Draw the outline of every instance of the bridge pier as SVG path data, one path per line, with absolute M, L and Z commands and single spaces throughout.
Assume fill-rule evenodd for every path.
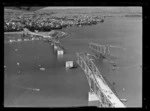
M 88 92 L 88 106 L 95 106 L 99 107 L 100 101 L 99 103 L 99 98 L 97 96 L 94 92 Z
M 54 45 L 54 50 L 57 50 L 58 48 L 58 46 Z
M 72 68 L 73 66 L 73 61 L 66 61 L 65 67 L 68 68 Z
M 64 51 L 60 49 L 57 50 L 57 55 L 60 56 L 64 54 Z
M 54 46 L 54 43 L 51 43 L 51 46 Z
M 88 104 L 89 106 L 106 107 L 125 107 L 125 106 L 119 99 L 112 91 L 107 84 L 101 74 L 98 69 L 95 65 L 85 53 L 76 53 L 78 57 L 76 58 L 78 58 L 77 62 L 84 71 L 88 80 L 90 88 L 90 92 L 88 94 Z

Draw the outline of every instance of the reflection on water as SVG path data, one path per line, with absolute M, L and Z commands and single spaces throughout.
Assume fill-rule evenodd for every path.
M 60 61 L 64 60 L 63 59 L 63 55 L 57 55 L 57 59 Z
M 4 92 L 5 100 L 4 102 L 6 106 L 37 106 L 35 107 L 48 106 L 88 106 L 88 94 L 89 88 L 87 80 L 85 75 L 83 71 L 80 67 L 70 70 L 66 70 L 65 65 L 65 61 L 77 59 L 75 53 L 84 51 L 85 52 L 92 53 L 88 46 L 88 42 L 93 42 L 101 44 L 107 44 L 111 45 L 111 53 L 118 57 L 115 61 L 119 68 L 112 70 L 113 68 L 111 64 L 97 60 L 94 61 L 103 76 L 113 85 L 119 97 L 127 99 L 126 106 L 131 107 L 137 107 L 141 106 L 142 96 L 142 71 L 139 69 L 142 62 L 142 46 L 141 39 L 142 35 L 141 20 L 136 18 L 107 18 L 104 23 L 93 26 L 89 26 L 77 28 L 78 27 L 73 27 L 66 29 L 62 29 L 71 34 L 69 37 L 60 41 L 66 52 L 63 56 L 61 55 L 57 55 L 56 50 L 53 51 L 54 47 L 40 39 L 38 40 L 33 40 L 30 38 L 23 38 L 19 35 L 5 35 L 5 48 L 4 46 L 5 62 L 4 66 L 5 74 L 5 88 Z M 17 42 L 11 42 L 7 42 L 10 40 L 17 40 Z M 40 70 L 40 68 L 44 68 L 44 70 Z

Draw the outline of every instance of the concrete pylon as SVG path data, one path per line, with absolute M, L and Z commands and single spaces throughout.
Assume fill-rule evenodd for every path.
M 54 50 L 57 50 L 58 48 L 58 46 L 54 45 Z
M 64 53 L 64 51 L 62 50 L 57 50 L 57 55 L 63 55 Z
M 99 100 L 99 99 L 95 93 L 93 92 L 88 92 L 88 106 L 95 106 L 99 107 L 99 103 L 100 105 Z
M 57 58 L 60 60 L 62 60 L 64 53 L 64 51 L 60 49 L 58 49 L 57 52 Z
M 73 66 L 73 61 L 66 61 L 65 67 L 68 68 L 72 68 Z
M 51 46 L 54 46 L 54 43 L 51 43 Z

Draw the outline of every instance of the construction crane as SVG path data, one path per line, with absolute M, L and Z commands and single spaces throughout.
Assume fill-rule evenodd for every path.
M 121 101 L 114 93 L 109 87 L 102 76 L 98 69 L 90 58 L 86 53 L 80 52 L 81 53 L 76 53 L 77 57 L 77 62 L 84 71 L 88 81 L 90 89 L 90 93 L 95 95 L 98 98 L 99 102 L 99 106 L 97 107 L 126 107 Z

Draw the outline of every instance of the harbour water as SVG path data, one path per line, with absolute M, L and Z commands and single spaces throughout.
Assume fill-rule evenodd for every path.
M 51 46 L 47 43 L 42 40 L 23 41 L 17 42 L 8 43 L 7 41 L 13 36 L 15 38 L 21 38 L 17 35 L 5 35 L 4 54 L 5 60 L 5 64 L 4 97 L 4 105 L 7 106 L 49 107 L 55 107 L 84 106 L 88 106 L 88 94 L 89 88 L 87 80 L 83 70 L 79 67 L 75 69 L 65 70 L 65 62 L 69 57 L 74 59 L 76 58 L 75 53 L 78 52 L 87 52 L 92 54 L 92 51 L 88 47 L 88 42 L 93 42 L 101 44 L 107 44 L 111 45 L 111 53 L 118 58 L 116 61 L 119 67 L 118 69 L 112 71 L 112 66 L 106 61 L 101 62 L 96 59 L 95 63 L 101 73 L 111 84 L 115 81 L 115 85 L 113 85 L 119 97 L 127 99 L 127 103 L 123 103 L 128 107 L 142 107 L 142 70 L 140 66 L 142 65 L 142 18 L 138 17 L 107 17 L 104 22 L 96 25 L 91 26 L 77 27 L 70 27 L 63 30 L 69 33 L 69 36 L 60 40 L 61 43 L 65 49 L 66 53 L 65 52 L 64 58 L 58 58 L 55 52 Z M 45 70 L 40 70 L 40 68 L 45 68 Z

